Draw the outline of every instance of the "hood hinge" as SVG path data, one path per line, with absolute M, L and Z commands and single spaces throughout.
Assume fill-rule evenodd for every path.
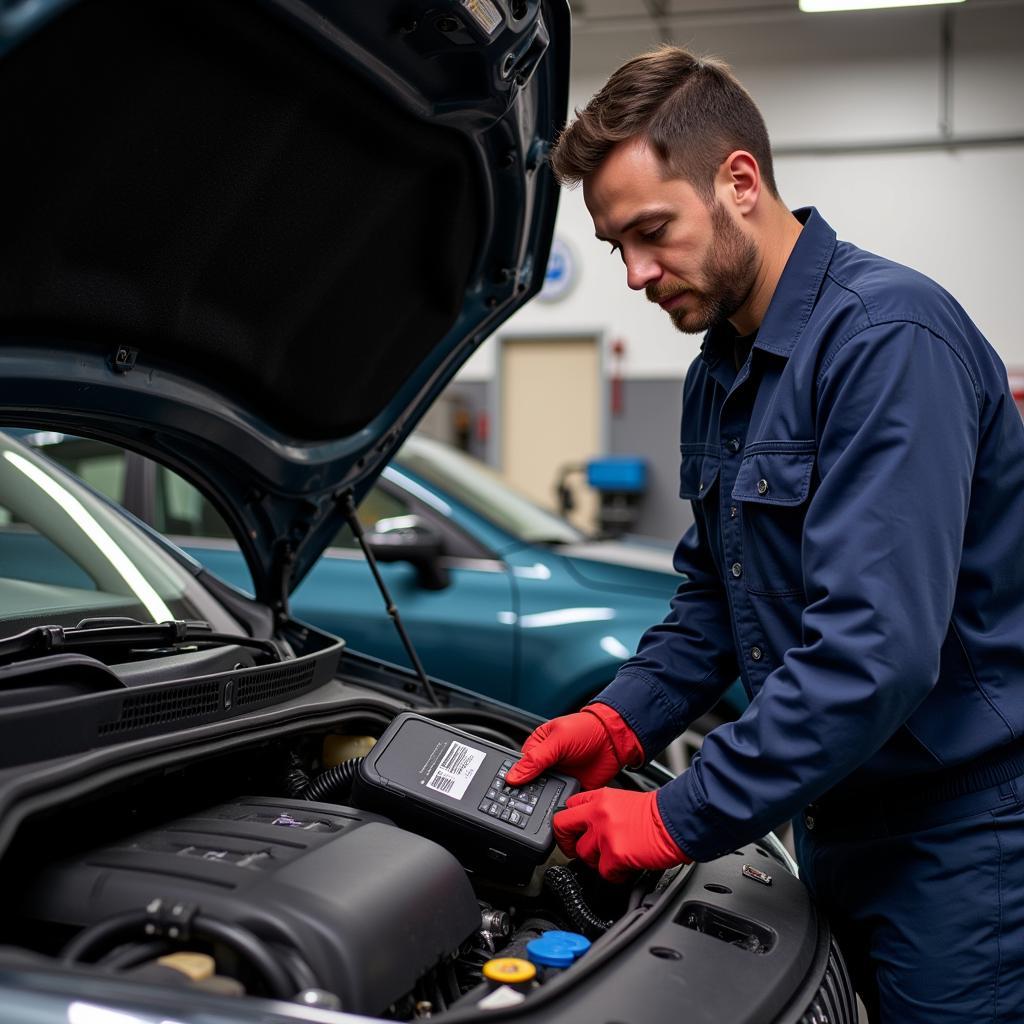
M 289 586 L 296 557 L 296 548 L 289 540 L 281 539 L 275 543 L 271 575 L 274 582 L 274 593 L 270 602 L 275 618 L 276 625 L 289 618 L 290 614 L 289 593 Z

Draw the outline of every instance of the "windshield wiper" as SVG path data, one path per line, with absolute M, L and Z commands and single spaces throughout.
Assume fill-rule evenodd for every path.
M 83 620 L 75 627 L 63 627 L 56 625 L 37 626 L 15 635 L 0 639 L 0 664 L 54 654 L 108 648 L 142 649 L 156 647 L 172 647 L 189 643 L 244 646 L 258 649 L 275 661 L 284 661 L 284 655 L 275 642 L 242 635 L 218 633 L 205 621 L 189 620 L 171 620 L 160 623 L 144 623 L 128 618 L 97 618 Z

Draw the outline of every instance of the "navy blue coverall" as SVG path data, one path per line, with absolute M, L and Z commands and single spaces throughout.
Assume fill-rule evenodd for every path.
M 685 576 L 664 622 L 652 628 L 598 699 L 618 710 L 649 753 L 661 750 L 740 675 L 752 702 L 741 718 L 712 732 L 691 768 L 660 791 L 657 806 L 678 846 L 700 861 L 717 857 L 796 816 L 801 872 L 828 914 L 868 1005 L 888 1021 L 1024 1020 L 1024 426 L 1011 398 L 1004 365 L 955 299 L 928 278 L 841 241 L 813 208 L 796 213 L 804 225 L 745 363 L 735 368 L 735 333 L 728 323 L 710 330 L 684 382 L 680 495 L 692 501 L 695 523 L 678 544 L 674 565 Z

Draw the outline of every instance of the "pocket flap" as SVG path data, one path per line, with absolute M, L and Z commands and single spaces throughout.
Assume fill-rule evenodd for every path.
M 812 450 L 777 450 L 748 452 L 743 458 L 732 493 L 733 500 L 779 506 L 797 506 L 805 501 L 809 493 L 816 452 Z
M 717 453 L 709 452 L 705 445 L 681 445 L 680 486 L 679 494 L 681 498 L 692 500 L 701 500 L 710 492 L 719 472 L 720 459 Z

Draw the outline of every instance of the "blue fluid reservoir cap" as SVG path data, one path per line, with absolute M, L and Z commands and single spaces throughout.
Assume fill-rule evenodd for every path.
M 565 931 L 555 930 L 544 932 L 542 937 L 545 939 L 559 942 L 568 945 L 573 951 L 575 957 L 578 958 L 588 951 L 591 946 L 591 941 L 581 934 Z
M 566 943 L 551 940 L 548 933 L 541 937 L 530 941 L 526 947 L 527 958 L 536 965 L 564 968 L 571 966 L 575 958 L 574 949 Z

